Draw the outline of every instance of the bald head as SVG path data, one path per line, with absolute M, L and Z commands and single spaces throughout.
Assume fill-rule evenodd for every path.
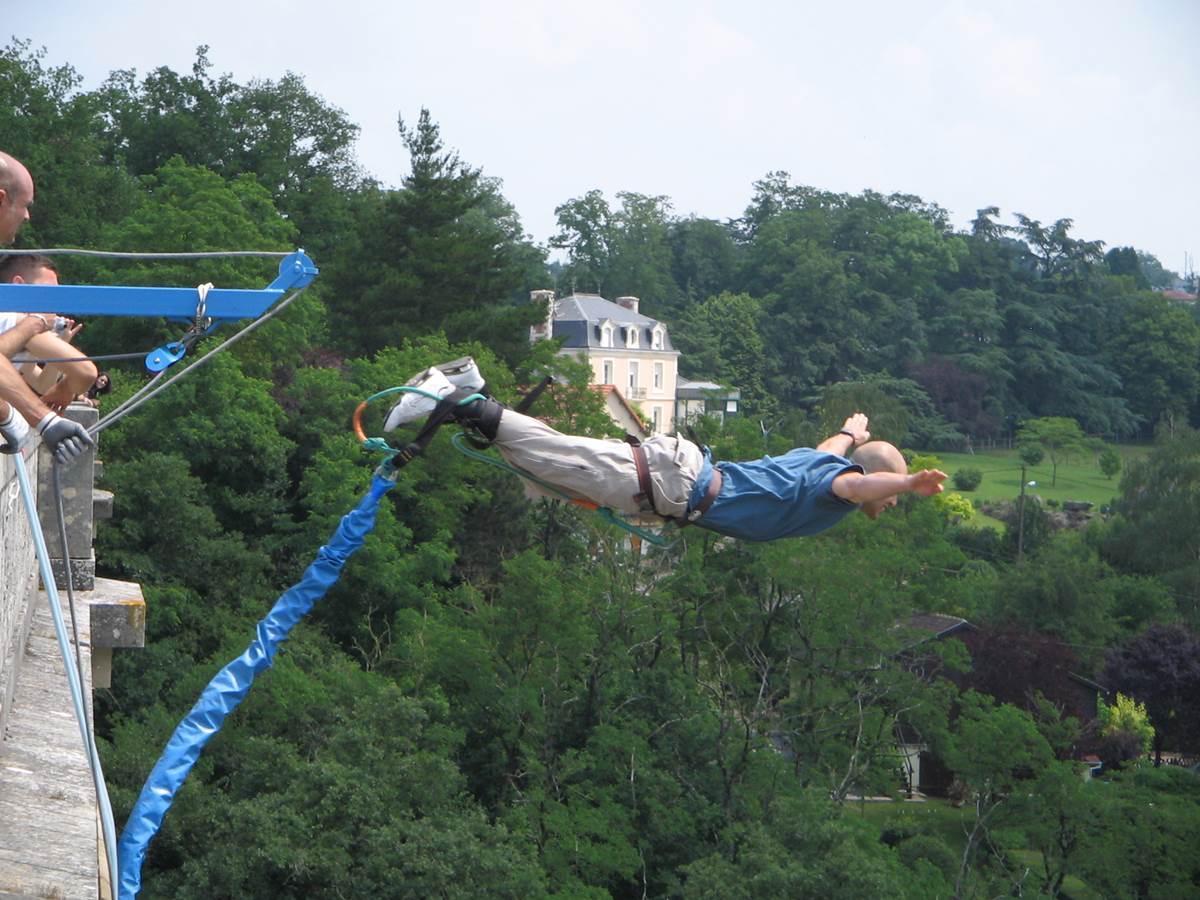
M 907 465 L 902 454 L 894 445 L 884 441 L 871 441 L 857 448 L 850 457 L 852 461 L 862 466 L 867 474 L 878 472 L 890 472 L 898 474 L 908 474 Z
M 29 208 L 34 198 L 34 187 L 32 178 L 25 166 L 9 154 L 0 151 L 0 245 L 12 243 L 20 227 L 29 220 Z

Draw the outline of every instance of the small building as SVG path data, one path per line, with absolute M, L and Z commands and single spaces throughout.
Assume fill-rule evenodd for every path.
M 1111 695 L 1108 688 L 1074 671 L 1078 661 L 1069 645 L 1056 638 L 1011 625 L 979 627 L 957 616 L 920 612 L 896 623 L 896 628 L 907 634 L 906 646 L 901 655 L 906 667 L 923 678 L 946 677 L 960 691 L 973 690 L 1031 712 L 1043 698 L 1053 704 L 1062 716 L 1076 718 L 1086 729 L 1072 749 L 1073 758 L 1085 762 L 1094 750 L 1094 735 L 1085 727 L 1096 719 L 1099 700 Z M 900 721 L 896 730 L 907 790 L 942 795 L 949 790 L 953 774 L 934 754 L 907 722 Z M 961 641 L 971 658 L 971 667 L 968 671 L 946 670 L 926 645 L 951 638 Z
M 905 647 L 900 656 L 908 668 L 926 679 L 940 673 L 941 667 L 937 654 L 921 651 L 923 645 L 953 637 L 961 639 L 978 630 L 976 626 L 961 617 L 936 613 L 915 613 L 895 623 L 894 628 L 904 636 Z M 952 773 L 931 750 L 920 734 L 901 718 L 896 725 L 897 748 L 902 776 L 902 788 L 909 797 L 928 793 L 943 795 L 949 790 L 953 777 Z
M 666 324 L 639 313 L 639 298 L 631 296 L 618 297 L 613 302 L 597 294 L 573 294 L 556 300 L 553 291 L 533 291 L 530 298 L 535 302 L 547 302 L 548 312 L 546 321 L 531 328 L 530 341 L 553 339 L 563 342 L 560 353 L 580 357 L 592 366 L 594 384 L 610 386 L 638 411 L 652 434 L 671 433 L 675 425 L 675 400 L 679 352 L 673 348 Z
M 675 419 L 681 426 L 701 416 L 711 416 L 723 421 L 726 417 L 738 416 L 740 404 L 740 390 L 724 386 L 710 381 L 680 379 L 676 382 Z

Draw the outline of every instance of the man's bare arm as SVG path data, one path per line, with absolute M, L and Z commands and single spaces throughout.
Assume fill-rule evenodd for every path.
M 868 429 L 868 417 L 861 413 L 856 413 L 845 421 L 842 431 L 828 438 L 818 445 L 815 449 L 822 452 L 832 453 L 847 457 L 854 448 L 863 444 L 870 440 L 870 433 Z
M 866 475 L 855 472 L 845 472 L 834 479 L 832 487 L 833 493 L 842 499 L 858 504 L 882 500 L 904 493 L 915 493 L 921 496 L 931 496 L 943 491 L 942 483 L 947 477 L 946 473 L 936 470 L 924 470 L 905 475 L 889 472 L 878 472 Z
M 16 322 L 14 326 L 0 334 L 0 354 L 9 359 L 23 351 L 30 340 L 52 328 L 53 318 L 40 314 L 33 314 L 25 316 Z

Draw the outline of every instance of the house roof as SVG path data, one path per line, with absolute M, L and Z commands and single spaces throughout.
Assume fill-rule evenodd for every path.
M 923 640 L 936 639 L 948 636 L 961 630 L 972 630 L 976 627 L 963 618 L 949 615 L 933 613 L 916 613 L 896 622 L 897 627 L 924 633 Z
M 600 322 L 610 320 L 621 330 L 612 349 L 625 349 L 625 329 L 634 328 L 641 332 L 637 351 L 651 351 L 651 333 L 655 326 L 663 324 L 658 320 L 635 312 L 595 294 L 572 294 L 555 302 L 553 333 L 555 338 L 563 340 L 563 347 L 583 348 L 600 348 Z M 662 325 L 664 333 L 663 347 L 651 352 L 674 351 L 666 326 Z
M 614 385 L 608 384 L 601 385 L 589 385 L 589 388 L 601 394 L 606 398 L 615 398 L 619 403 L 642 428 L 646 431 L 646 423 L 640 411 L 632 405 Z
M 1162 295 L 1168 299 L 1187 301 L 1197 301 L 1197 295 L 1182 290 L 1172 289 L 1162 291 Z
M 1110 689 L 1086 677 L 1073 672 L 1067 672 L 1068 678 L 1077 683 L 1106 696 L 1111 693 Z
M 677 398 L 686 399 L 704 399 L 713 394 L 717 394 L 721 399 L 740 399 L 740 390 L 708 381 L 694 381 L 681 378 L 677 380 L 676 391 Z

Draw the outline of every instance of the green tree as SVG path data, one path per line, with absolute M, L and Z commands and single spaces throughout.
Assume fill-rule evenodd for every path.
M 136 207 L 124 218 L 105 227 L 99 239 L 109 249 L 121 251 L 197 251 L 237 249 L 283 251 L 294 249 L 295 228 L 279 215 L 266 191 L 254 179 L 243 176 L 228 182 L 215 173 L 172 158 L 155 175 L 142 177 Z M 202 261 L 166 260 L 89 260 L 73 264 L 80 281 L 107 284 L 193 286 L 206 281 L 222 288 L 261 288 L 278 276 L 278 261 L 219 257 Z M 323 337 L 324 315 L 317 297 L 321 289 L 315 287 L 281 315 L 238 345 L 236 353 L 256 377 L 272 378 L 277 367 L 297 363 L 308 344 Z M 151 348 L 181 338 L 182 326 L 157 319 L 121 317 L 92 319 L 86 327 L 86 346 L 91 353 L 119 353 Z
M 1069 236 L 1074 223 L 1070 218 L 1059 219 L 1048 227 L 1017 212 L 1016 217 L 1019 223 L 1017 231 L 1025 240 L 1041 268 L 1041 275 L 1050 278 L 1067 278 L 1079 275 L 1088 267 L 1102 260 L 1103 241 L 1082 241 Z
M 1150 282 L 1142 270 L 1141 261 L 1138 254 L 1133 247 L 1111 248 L 1105 255 L 1104 258 L 1109 270 L 1113 275 L 1131 278 L 1134 287 L 1138 290 L 1148 290 L 1151 286 Z
M 1040 444 L 1032 443 L 1024 443 L 1019 445 L 1018 449 L 1021 460 L 1029 467 L 1034 467 L 1040 464 L 1045 456 L 1045 452 L 1043 448 Z
M 1107 739 L 1118 739 L 1127 737 L 1134 750 L 1139 751 L 1133 759 L 1139 758 L 1153 747 L 1155 730 L 1149 721 L 1145 705 L 1118 692 L 1113 704 L 1109 705 L 1099 698 L 1097 702 L 1097 720 L 1100 726 L 1102 736 Z
M 1016 818 L 1031 844 L 1041 855 L 1041 890 L 1049 897 L 1063 896 L 1065 881 L 1068 875 L 1077 873 L 1095 847 L 1104 843 L 1106 822 L 1104 799 L 1098 795 L 1099 788 L 1080 776 L 1079 763 L 1055 761 L 1049 764 L 1026 795 L 1016 799 Z
M 708 219 L 690 217 L 673 221 L 670 225 L 668 238 L 672 253 L 672 274 L 678 293 L 679 310 L 665 310 L 673 316 L 685 310 L 693 304 L 734 289 L 740 249 L 735 242 L 732 229 L 724 224 Z
M 968 880 L 972 861 L 979 846 L 986 840 L 988 832 L 1001 821 L 1015 797 L 1051 763 L 1053 756 L 1051 749 L 1028 714 L 1009 704 L 995 705 L 990 698 L 969 690 L 960 699 L 959 713 L 955 728 L 946 748 L 945 757 L 952 770 L 969 788 L 974 798 L 974 818 L 962 857 L 957 881 L 956 894 L 961 896 Z
M 778 406 L 778 401 L 766 392 L 762 367 L 765 349 L 761 334 L 763 314 L 761 305 L 748 295 L 724 293 L 691 306 L 676 329 L 672 331 L 672 338 L 683 354 L 681 358 L 690 377 L 713 380 L 740 390 L 745 411 L 752 415 L 770 416 Z
M 869 416 L 872 439 L 889 441 L 901 446 L 907 442 L 909 414 L 903 403 L 888 394 L 879 384 L 863 382 L 841 382 L 827 386 L 823 392 L 820 409 L 820 432 L 825 435 L 836 434 L 847 418 L 857 412 L 866 412 Z
M 1018 433 L 1018 443 L 1023 444 L 1034 444 L 1044 449 L 1050 459 L 1052 467 L 1052 486 L 1056 484 L 1057 464 L 1085 450 L 1087 446 L 1086 437 L 1075 420 L 1064 417 L 1047 417 L 1024 422 Z
M 550 247 L 568 250 L 568 261 L 560 276 L 563 292 L 600 292 L 605 289 L 612 265 L 613 247 L 615 240 L 613 214 L 602 191 L 593 189 L 580 198 L 573 198 L 555 209 L 559 231 L 550 240 Z
M 107 161 L 119 163 L 133 175 L 151 175 L 176 155 L 191 165 L 207 168 L 229 179 L 246 174 L 259 182 L 302 235 L 306 247 L 318 256 L 334 252 L 349 223 L 345 193 L 359 189 L 361 178 L 352 150 L 359 130 L 343 112 L 310 91 L 299 76 L 289 73 L 277 81 L 257 80 L 240 85 L 227 74 L 213 77 L 207 47 L 200 46 L 189 75 L 161 66 L 139 79 L 133 70 L 114 71 L 100 88 L 86 96 L 103 112 L 103 126 L 97 129 Z
M 669 237 L 671 203 L 667 196 L 649 196 L 623 190 L 616 195 L 622 206 L 613 214 L 611 221 L 613 232 L 611 260 L 606 288 L 611 296 L 632 295 L 640 297 L 647 314 L 660 316 L 677 305 L 675 285 L 671 276 L 671 252 Z
M 1108 684 L 1141 702 L 1149 716 L 1150 731 L 1154 736 L 1155 766 L 1162 764 L 1162 752 L 1166 746 L 1189 753 L 1200 746 L 1200 636 L 1180 624 L 1153 624 L 1143 632 L 1108 652 L 1104 676 Z M 1123 729 L 1142 736 L 1145 732 L 1135 714 L 1130 712 L 1134 725 Z
M 1122 465 L 1122 459 L 1120 454 L 1114 447 L 1106 447 L 1100 454 L 1098 459 L 1099 467 L 1106 478 L 1111 479 L 1120 472 Z
M 1179 614 L 1194 627 L 1200 623 L 1200 438 L 1195 431 L 1182 430 L 1173 437 L 1167 437 L 1144 459 L 1130 461 L 1121 480 L 1121 494 L 1115 506 L 1118 514 L 1102 545 L 1104 556 L 1122 571 L 1157 577 L 1174 593 Z
M 342 344 L 369 353 L 402 339 L 443 328 L 460 340 L 468 329 L 475 329 L 499 308 L 529 288 L 531 258 L 511 207 L 499 200 L 496 181 L 484 178 L 480 170 L 465 163 L 456 152 L 446 149 L 428 110 L 422 109 L 415 126 L 400 122 L 400 135 L 411 156 L 411 170 L 399 191 L 377 191 L 365 197 L 358 226 L 360 253 L 331 272 L 331 307 Z M 515 320 L 506 320 L 506 328 L 523 334 L 538 312 L 527 304 Z M 512 335 L 492 332 L 498 340 L 512 340 Z
M 37 199 L 30 222 L 19 234 L 18 245 L 30 247 L 95 245 L 104 226 L 126 214 L 136 202 L 136 183 L 129 173 L 105 161 L 102 140 L 103 108 L 93 95 L 80 92 L 81 76 L 69 65 L 49 67 L 44 64 L 45 51 L 31 51 L 29 41 L 14 40 L 0 50 L 0 133 L 4 134 L 4 150 L 22 160 L 35 178 Z
M 1178 769 L 1143 767 L 1115 774 L 1094 787 L 1104 789 L 1103 796 L 1090 805 L 1095 815 L 1095 827 L 1089 828 L 1079 856 L 1079 872 L 1089 886 L 1102 896 L 1183 897 L 1193 893 L 1200 871 L 1195 854 L 1189 850 L 1200 838 L 1200 824 L 1194 812 L 1200 799 L 1195 775 Z
M 1150 425 L 1166 420 L 1186 421 L 1189 412 L 1200 394 L 1200 325 L 1187 311 L 1156 294 L 1140 297 L 1129 309 L 1111 347 L 1115 368 L 1124 381 L 1124 390 L 1133 409 Z

